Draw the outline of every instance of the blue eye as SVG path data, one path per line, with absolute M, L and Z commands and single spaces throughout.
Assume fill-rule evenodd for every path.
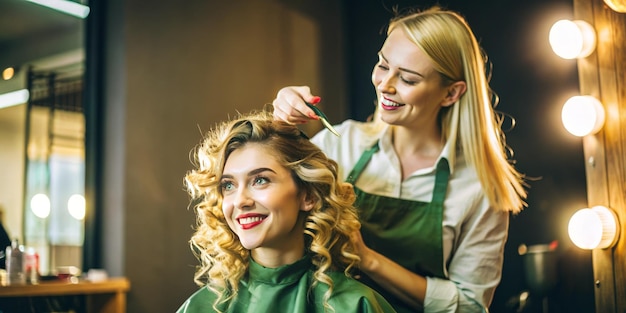
M 258 176 L 256 177 L 255 177 L 253 181 L 253 185 L 263 185 L 268 183 L 269 181 L 266 177 Z
M 220 190 L 221 188 L 222 192 L 226 192 L 230 191 L 234 189 L 234 184 L 230 181 L 222 181 L 220 185 Z

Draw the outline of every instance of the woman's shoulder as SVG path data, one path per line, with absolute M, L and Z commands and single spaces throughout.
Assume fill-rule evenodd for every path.
M 371 295 L 376 293 L 376 291 L 353 277 L 347 276 L 342 272 L 334 271 L 327 273 L 333 281 L 334 285 L 334 294 L 343 293 L 355 293 L 360 294 Z
M 358 135 L 368 131 L 371 127 L 370 124 L 372 123 L 365 122 L 349 119 L 348 119 L 340 123 L 333 126 L 338 132 L 341 136 L 339 137 Z M 317 133 L 313 138 L 320 137 L 325 137 L 329 135 L 334 135 L 328 129 L 324 128 Z
M 374 312 L 379 313 L 392 313 L 396 312 L 393 308 L 379 293 L 357 280 L 346 276 L 341 272 L 330 272 L 329 275 L 333 281 L 333 291 L 328 303 L 335 309 L 335 312 L 352 313 Z M 176 312 L 179 313 L 195 313 L 214 312 L 213 305 L 217 295 L 206 287 L 202 287 L 191 295 L 181 306 Z M 325 284 L 316 284 L 313 290 L 316 304 L 310 303 L 304 306 L 319 312 L 323 312 L 323 306 L 320 302 L 328 288 Z M 250 301 L 239 301 L 242 303 L 248 303 L 243 306 L 251 308 L 254 307 L 258 309 L 258 306 L 249 306 Z M 287 298 L 295 298 L 303 293 L 296 292 Z M 222 305 L 219 309 L 225 309 Z M 241 308 L 234 308 L 235 311 Z M 286 298 L 286 303 L 290 301 Z M 309 271 L 310 276 L 313 274 Z
M 340 272 L 332 272 L 328 274 L 333 279 L 333 292 L 329 302 L 335 309 L 336 312 L 396 312 L 390 304 L 375 290 L 361 282 Z M 343 307 L 346 303 L 349 306 Z
M 198 290 L 193 293 L 181 306 L 176 312 L 179 313 L 209 312 L 213 311 L 212 305 L 213 305 L 216 295 L 216 294 L 212 292 L 205 286 Z
M 348 119 L 337 125 L 338 129 L 339 130 L 343 131 L 347 134 L 353 136 L 358 135 L 362 136 L 367 135 L 371 135 L 380 132 L 380 128 L 375 124 L 371 122 L 366 122 Z
M 353 120 L 346 120 L 340 124 L 334 126 L 337 131 L 340 135 L 339 138 L 326 129 L 324 129 L 317 133 L 311 140 L 317 145 L 327 152 L 333 151 L 337 149 L 344 149 L 361 151 L 372 146 L 377 141 L 381 134 L 381 130 L 376 128 L 371 122 L 365 122 Z

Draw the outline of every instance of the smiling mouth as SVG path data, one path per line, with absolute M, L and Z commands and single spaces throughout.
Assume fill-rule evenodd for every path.
M 238 222 L 244 230 L 250 229 L 262 223 L 267 217 L 268 216 L 248 216 L 250 217 L 246 217 L 238 218 L 237 220 Z
M 382 106 L 389 109 L 396 108 L 403 106 L 404 106 L 404 104 L 398 103 L 393 101 L 386 98 L 382 98 L 381 101 L 380 100 Z

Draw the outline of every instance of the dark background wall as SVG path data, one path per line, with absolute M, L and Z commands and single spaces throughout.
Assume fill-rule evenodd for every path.
M 511 219 L 509 238 L 506 246 L 503 277 L 491 308 L 491 312 L 515 312 L 515 297 L 528 288 L 526 283 L 522 257 L 517 253 L 520 244 L 533 245 L 558 241 L 558 285 L 548 299 L 551 312 L 594 312 L 591 254 L 574 247 L 567 236 L 567 222 L 573 212 L 587 205 L 582 141 L 566 132 L 560 121 L 560 110 L 564 102 L 579 92 L 576 60 L 562 60 L 552 52 L 548 42 L 548 32 L 553 23 L 561 19 L 573 19 L 573 8 L 570 0 L 535 0 L 519 1 L 485 0 L 481 1 L 441 0 L 438 5 L 459 12 L 465 16 L 492 64 L 491 86 L 501 99 L 496 109 L 510 116 L 505 125 L 514 119 L 516 125 L 506 133 L 508 142 L 515 153 L 518 169 L 533 179 L 530 183 L 528 208 Z M 374 110 L 375 93 L 369 77 L 377 58 L 376 54 L 382 45 L 386 24 L 393 15 L 392 8 L 427 8 L 436 1 L 360 0 L 345 0 L 347 57 L 350 109 L 350 117 L 363 120 Z M 541 312 L 540 300 L 531 294 L 531 304 L 525 312 Z

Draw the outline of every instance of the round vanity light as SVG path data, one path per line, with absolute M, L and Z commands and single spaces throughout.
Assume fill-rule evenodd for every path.
M 549 34 L 549 41 L 552 48 L 555 53 L 562 58 L 566 59 L 583 58 L 588 56 L 594 51 L 596 43 L 596 35 L 592 26 L 587 22 L 580 20 L 558 20 L 552 27 Z
M 619 232 L 617 217 L 613 211 L 603 206 L 596 206 L 592 208 L 585 208 L 578 211 L 571 217 L 568 226 L 569 237 L 575 245 L 582 249 L 604 249 L 613 246 L 617 240 Z
M 620 13 L 626 13 L 626 0 L 604 0 L 605 3 L 613 10 Z
M 567 131 L 576 136 L 582 137 L 596 133 L 602 128 L 605 120 L 605 112 L 601 102 L 592 96 L 574 96 L 567 100 L 562 109 L 562 115 L 561 113 L 562 122 Z

